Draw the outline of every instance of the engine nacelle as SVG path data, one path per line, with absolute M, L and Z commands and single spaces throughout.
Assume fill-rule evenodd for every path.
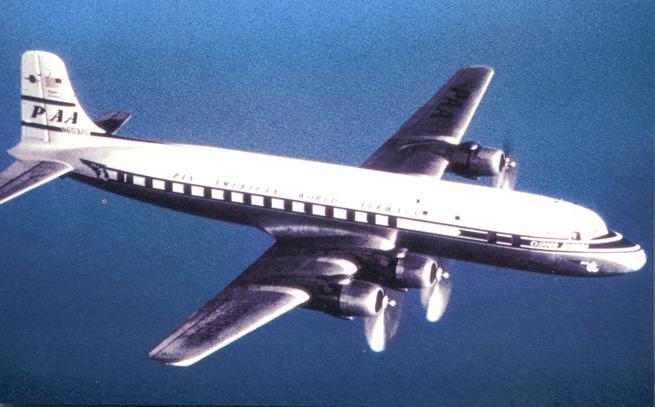
M 340 286 L 339 304 L 341 314 L 347 316 L 374 316 L 381 312 L 384 305 L 384 292 L 382 288 L 375 284 L 357 280 L 353 280 L 350 284 Z
M 423 288 L 431 286 L 437 281 L 438 265 L 433 259 L 429 257 L 410 253 L 403 258 L 399 258 L 396 264 L 394 278 L 394 285 L 400 288 Z
M 473 142 L 467 142 L 452 147 L 451 151 L 449 151 L 448 158 L 449 163 L 448 170 L 458 175 L 471 178 L 477 178 L 483 176 L 495 176 L 501 173 L 506 164 L 506 158 L 505 154 L 502 150 L 485 147 Z
M 309 307 L 318 310 L 340 317 L 368 317 L 378 315 L 383 309 L 385 305 L 385 294 L 383 288 L 376 284 L 359 280 L 353 280 L 348 284 L 332 284 L 321 287 L 314 292 L 314 298 Z

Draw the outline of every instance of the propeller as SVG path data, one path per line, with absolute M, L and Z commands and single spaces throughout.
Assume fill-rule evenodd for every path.
M 431 322 L 437 322 L 442 317 L 448 303 L 451 291 L 451 283 L 450 274 L 441 267 L 439 267 L 437 271 L 437 278 L 434 284 L 421 290 L 421 302 L 426 310 L 426 319 Z
M 497 188 L 513 190 L 515 187 L 517 179 L 518 162 L 511 157 L 511 151 L 512 149 L 509 143 L 505 142 L 503 146 L 503 150 L 505 153 L 505 158 L 502 170 L 499 175 L 495 176 L 493 180 L 493 186 Z
M 370 349 L 376 352 L 380 352 L 385 349 L 387 341 L 391 339 L 397 332 L 400 320 L 404 292 L 389 289 L 385 296 L 382 310 L 375 316 L 364 318 L 364 325 L 366 338 Z

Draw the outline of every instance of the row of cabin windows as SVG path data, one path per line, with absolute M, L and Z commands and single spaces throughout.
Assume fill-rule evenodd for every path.
M 351 220 L 362 223 L 372 223 L 382 226 L 389 226 L 390 218 L 386 215 L 375 214 L 359 211 L 354 211 L 340 208 L 294 201 L 287 205 L 285 199 L 275 198 L 270 198 L 270 208 L 301 213 L 309 213 L 313 215 L 326 217 L 331 215 L 334 219 Z M 176 193 L 209 198 L 216 200 L 228 200 L 233 203 L 246 203 L 246 194 L 239 192 L 233 192 L 174 182 L 170 182 L 169 190 Z M 109 179 L 144 187 L 148 186 L 146 177 L 119 172 L 112 170 L 106 170 Z M 507 235 L 490 231 L 486 238 L 487 242 L 516 246 L 520 245 L 520 236 Z M 254 195 L 249 195 L 249 203 L 254 206 L 266 207 L 265 196 Z M 166 181 L 152 178 L 151 187 L 158 190 L 166 191 Z
M 318 216 L 331 216 L 336 219 L 351 220 L 362 223 L 372 223 L 382 226 L 389 226 L 389 216 L 345 209 L 295 201 L 288 201 L 278 198 L 270 198 L 270 208 L 301 213 L 308 213 Z M 208 198 L 216 200 L 228 200 L 235 203 L 246 203 L 246 197 L 244 193 L 227 191 L 211 188 L 174 182 L 170 182 L 169 190 L 176 193 Z M 119 172 L 112 170 L 107 170 L 107 175 L 109 179 L 144 187 L 148 186 L 146 177 Z M 266 207 L 266 201 L 264 196 L 254 195 L 249 195 L 249 203 L 254 206 Z M 153 178 L 150 184 L 153 189 L 166 191 L 166 181 Z

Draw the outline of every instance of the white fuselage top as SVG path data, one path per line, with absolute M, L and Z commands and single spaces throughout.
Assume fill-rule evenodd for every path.
M 113 137 L 99 137 L 75 136 L 54 133 L 52 141 L 40 149 L 32 143 L 25 152 L 42 160 L 45 156 L 74 165 L 76 172 L 89 176 L 95 176 L 90 168 L 82 164 L 78 157 L 99 161 L 108 167 L 165 180 L 184 182 L 211 188 L 221 187 L 246 193 L 259 193 L 269 196 L 333 206 L 454 226 L 512 234 L 545 238 L 569 239 L 575 236 L 584 241 L 607 233 L 606 225 L 598 215 L 590 210 L 568 202 L 533 194 L 470 184 L 436 180 L 422 176 L 398 174 L 319 162 L 211 147 L 174 144 L 164 144 Z M 11 152 L 21 159 L 20 144 Z

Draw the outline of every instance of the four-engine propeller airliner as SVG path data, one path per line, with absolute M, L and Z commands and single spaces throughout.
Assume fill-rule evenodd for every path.
M 441 258 L 450 258 L 543 273 L 577 276 L 604 276 L 640 270 L 647 260 L 642 248 L 607 228 L 603 220 L 591 210 L 557 199 L 515 191 L 516 162 L 500 150 L 460 141 L 494 73 L 492 67 L 476 65 L 461 69 L 383 145 L 358 168 L 212 147 L 172 144 L 117 136 L 116 131 L 131 117 L 127 112 L 110 112 L 93 121 L 79 104 L 62 59 L 52 53 L 28 50 L 22 57 L 21 87 L 22 135 L 20 143 L 8 151 L 17 161 L 0 174 L 0 204 L 62 175 L 137 200 L 201 216 L 257 227 L 272 236 L 276 242 L 265 253 L 149 353 L 150 358 L 169 365 L 188 366 L 294 308 L 305 307 L 343 318 L 363 317 L 369 347 L 379 352 L 396 330 L 401 297 L 409 289 L 419 289 L 428 320 L 437 321 L 445 310 L 450 291 L 450 273 L 444 269 Z M 493 187 L 441 180 L 445 171 L 469 178 L 492 177 Z

